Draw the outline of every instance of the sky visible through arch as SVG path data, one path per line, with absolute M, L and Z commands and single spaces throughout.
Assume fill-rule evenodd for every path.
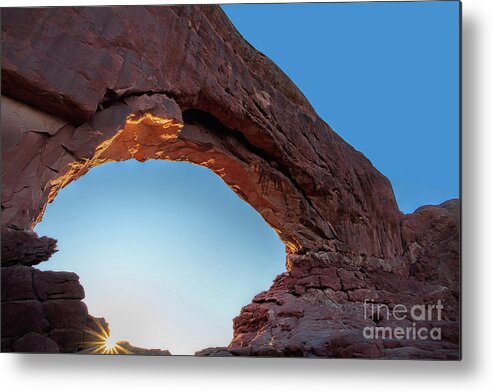
M 79 276 L 86 293 L 85 301 L 92 316 L 104 316 L 109 323 L 114 337 L 142 347 L 168 349 L 174 354 L 191 354 L 206 347 L 227 345 L 232 337 L 232 319 L 239 314 L 241 307 L 249 303 L 254 295 L 269 288 L 274 277 L 284 271 L 285 259 L 284 246 L 275 233 L 252 207 L 239 198 L 222 180 L 209 169 L 187 163 L 151 160 L 144 163 L 131 160 L 117 163 L 109 163 L 93 168 L 85 175 L 62 190 L 52 204 L 48 205 L 44 218 L 36 227 L 38 234 L 51 236 L 58 240 L 59 252 L 38 267 L 45 270 L 75 271 Z
M 207 169 L 183 163 L 129 161 L 102 165 L 61 191 L 35 230 L 40 234 L 57 238 L 60 251 L 39 268 L 78 272 L 86 292 L 86 302 L 92 315 L 106 317 L 115 335 L 136 345 L 168 349 L 174 354 L 188 354 L 205 347 L 228 344 L 232 334 L 232 319 L 255 294 L 269 287 L 274 276 L 284 271 L 284 247 L 274 232 L 251 207 L 238 198 L 220 179 Z M 391 180 L 400 209 L 407 214 L 423 204 L 436 204 L 458 196 L 459 173 L 458 42 L 458 2 L 444 2 L 257 5 L 230 5 L 222 7 L 239 31 L 252 45 L 272 59 L 296 84 L 308 98 L 318 113 L 340 135 L 369 158 L 377 168 Z

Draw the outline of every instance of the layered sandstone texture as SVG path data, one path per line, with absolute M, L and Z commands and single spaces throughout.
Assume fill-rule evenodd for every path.
M 276 355 L 458 358 L 459 209 L 457 200 L 438 207 L 426 207 L 407 217 L 399 212 L 390 182 L 361 154 L 339 137 L 317 114 L 300 91 L 274 63 L 250 46 L 239 34 L 218 6 L 130 7 L 3 9 L 2 14 L 2 231 L 2 266 L 5 271 L 26 268 L 46 260 L 55 250 L 55 240 L 38 236 L 32 231 L 59 190 L 95 166 L 113 161 L 159 159 L 189 162 L 205 166 L 221 177 L 241 198 L 254 207 L 274 229 L 287 247 L 287 272 L 277 278 L 269 291 L 259 294 L 234 321 L 234 338 L 229 348 L 205 350 L 201 355 Z M 407 340 L 387 347 L 380 342 L 361 341 L 361 327 L 376 320 L 364 320 L 359 311 L 366 295 L 390 303 L 436 300 L 439 291 L 450 307 L 447 328 L 454 332 L 433 348 Z M 18 352 L 14 344 L 33 332 L 45 337 L 44 345 L 64 351 L 77 350 L 80 344 L 65 345 L 53 338 L 52 327 L 42 327 L 35 321 L 10 322 L 4 348 Z M 35 301 L 37 320 L 44 320 L 44 301 L 76 301 L 83 308 L 82 298 L 66 298 L 52 299 L 7 297 L 9 313 L 23 301 Z M 16 287 L 17 275 L 6 273 L 7 287 Z
M 80 350 L 89 316 L 86 305 L 81 301 L 84 297 L 84 290 L 78 281 L 78 277 L 75 273 L 63 272 L 41 271 L 31 267 L 18 265 L 10 267 L 2 267 L 2 351 L 31 352 L 72 352 Z
M 437 206 L 426 206 L 403 218 L 403 234 L 406 260 L 408 267 L 403 274 L 360 265 L 346 256 L 332 252 L 308 252 L 303 255 L 288 255 L 288 272 L 277 277 L 269 290 L 259 294 L 245 307 L 234 321 L 234 337 L 229 347 L 202 350 L 198 355 L 234 355 L 379 358 L 416 359 L 458 359 L 460 339 L 459 310 L 459 232 L 458 228 L 459 204 L 456 199 Z M 391 310 L 396 306 L 410 310 L 414 306 L 433 305 L 443 305 L 440 317 L 434 308 L 431 317 L 416 321 L 412 314 L 398 314 L 398 318 L 393 317 Z M 427 331 L 439 331 L 439 339 L 435 340 L 427 335 L 425 340 L 413 334 L 423 328 Z M 409 329 L 409 336 L 390 336 L 396 328 Z M 364 333 L 365 329 L 378 332 L 380 339 L 368 339 Z M 421 312 L 418 308 L 416 315 L 421 319 Z M 382 306 L 379 312 L 377 304 Z

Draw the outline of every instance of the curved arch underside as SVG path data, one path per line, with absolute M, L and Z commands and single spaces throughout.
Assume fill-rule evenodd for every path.
M 37 316 L 25 325 L 2 323 L 2 347 L 19 352 L 35 343 L 49 350 L 76 351 L 84 337 L 84 326 L 94 322 L 82 305 L 73 325 L 58 325 L 65 311 L 83 298 L 73 275 L 64 276 L 33 272 L 30 266 L 48 258 L 56 247 L 52 239 L 38 238 L 31 228 L 40 220 L 46 206 L 62 187 L 86 173 L 90 168 L 108 161 L 159 159 L 185 161 L 208 167 L 265 218 L 286 245 L 288 273 L 279 276 L 269 291 L 259 294 L 234 321 L 234 340 L 227 349 L 207 350 L 201 354 L 276 355 L 457 358 L 458 354 L 458 226 L 458 201 L 452 201 L 405 216 L 399 212 L 390 183 L 365 157 L 340 138 L 315 112 L 305 97 L 273 62 L 247 44 L 218 6 L 77 7 L 2 9 L 2 247 L 3 285 L 7 291 L 2 296 L 2 320 L 10 320 L 27 309 Z M 361 338 L 361 329 L 372 321 L 360 319 L 364 298 L 377 298 L 385 302 L 419 303 L 439 299 L 448 300 L 447 340 L 424 346 L 410 342 L 388 346 Z M 19 284 L 12 281 L 23 283 L 22 307 L 19 303 Z M 68 287 L 60 294 L 60 282 Z M 48 320 L 48 328 L 38 320 Z
M 239 35 L 219 7 L 193 6 L 189 7 L 134 7 L 130 14 L 127 7 L 28 9 L 3 12 L 2 59 L 2 93 L 82 127 L 77 133 L 100 131 L 93 124 L 107 112 L 113 113 L 127 98 L 144 95 L 165 95 L 176 102 L 178 111 L 197 110 L 210 114 L 222 124 L 226 132 L 239 134 L 267 171 L 266 176 L 260 176 L 256 189 L 270 181 L 269 175 L 282 179 L 289 214 L 298 216 L 296 225 L 280 211 L 275 221 L 270 217 L 277 214 L 261 210 L 273 207 L 253 205 L 280 233 L 292 232 L 284 239 L 291 250 L 322 249 L 336 239 L 357 255 L 395 260 L 402 252 L 399 223 L 400 216 L 390 184 L 361 153 L 356 151 L 333 132 L 318 116 L 302 94 L 274 63 L 253 48 Z M 25 227 L 34 221 L 43 207 L 36 206 L 22 217 L 16 212 L 8 215 L 7 223 Z M 241 189 L 242 194 L 251 200 L 250 189 Z M 272 192 L 272 187 L 264 188 L 264 194 Z
M 36 176 L 43 181 L 39 186 L 44 191 L 38 194 L 39 199 L 25 199 L 24 194 L 29 194 L 30 187 L 21 186 L 32 178 L 32 172 L 19 172 L 19 165 L 14 156 L 7 160 L 6 175 L 17 182 L 10 188 L 21 190 L 10 194 L 9 202 L 15 206 L 5 210 L 4 219 L 21 227 L 28 224 L 31 229 L 41 220 L 46 204 L 54 199 L 59 190 L 86 173 L 92 167 L 111 161 L 161 159 L 176 161 L 185 161 L 209 168 L 222 178 L 240 197 L 253 206 L 278 233 L 291 253 L 310 246 L 314 248 L 323 246 L 323 240 L 334 239 L 330 225 L 325 223 L 316 215 L 299 190 L 293 188 L 291 181 L 267 161 L 255 153 L 252 147 L 234 132 L 227 130 L 217 120 L 201 112 L 187 111 L 185 115 L 187 122 L 183 120 L 181 111 L 175 101 L 162 94 L 129 97 L 120 103 L 97 113 L 91 122 L 76 128 L 66 127 L 42 142 Z M 300 223 L 300 213 L 304 216 L 314 215 L 314 221 L 308 223 L 313 227 L 325 227 L 322 238 Z M 21 139 L 17 148 L 27 152 L 30 136 Z M 16 104 L 4 97 L 4 107 L 7 111 Z M 46 121 L 37 123 L 41 128 Z M 4 192 L 6 199 L 10 193 Z

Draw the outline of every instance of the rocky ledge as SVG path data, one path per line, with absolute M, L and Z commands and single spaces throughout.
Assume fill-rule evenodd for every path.
M 234 321 L 234 336 L 230 346 L 205 349 L 195 354 L 201 356 L 274 356 L 386 358 L 459 359 L 460 355 L 459 212 L 459 200 L 451 200 L 439 206 L 427 206 L 403 217 L 407 266 L 400 274 L 377 267 L 360 266 L 362 262 L 334 252 L 309 252 L 304 255 L 291 255 L 287 258 L 288 272 L 278 276 L 270 289 L 257 295 L 250 304 L 244 307 Z M 431 316 L 421 313 L 421 308 L 432 309 Z M 421 330 L 426 336 L 425 340 L 415 335 Z M 408 311 L 417 306 L 416 315 Z

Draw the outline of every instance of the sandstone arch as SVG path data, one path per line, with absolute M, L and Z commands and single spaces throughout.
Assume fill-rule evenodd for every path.
M 127 7 L 114 7 L 101 9 L 85 8 L 5 10 L 3 14 L 2 57 L 2 90 L 4 94 L 62 118 L 77 126 L 95 121 L 101 109 L 110 108 L 133 96 L 163 94 L 174 100 L 182 112 L 192 109 L 210 114 L 228 130 L 234 130 L 272 167 L 271 174 L 286 177 L 291 184 L 285 191 L 286 195 L 297 194 L 303 199 L 299 205 L 290 205 L 290 210 L 296 214 L 301 228 L 294 250 L 320 249 L 336 238 L 346 245 L 346 251 L 386 260 L 396 260 L 402 252 L 399 223 L 400 216 L 390 184 L 361 153 L 356 151 L 333 132 L 316 114 L 306 99 L 287 77 L 268 59 L 245 42 L 218 7 L 194 6 L 190 7 L 136 7 L 131 10 L 136 13 L 131 18 Z M 38 211 L 32 211 L 20 222 L 7 221 L 25 227 Z M 133 18 L 138 18 L 144 23 L 135 24 Z M 286 228 L 275 227 L 285 232 Z
M 40 160 L 35 172 L 41 192 L 33 196 L 30 192 L 32 186 L 29 181 L 33 174 L 31 165 L 19 165 L 16 157 L 18 150 L 28 152 L 32 137 L 29 132 L 20 139 L 14 150 L 7 150 L 5 174 L 7 188 L 3 194 L 6 208 L 4 214 L 4 224 L 33 229 L 36 223 L 40 221 L 46 205 L 54 199 L 59 190 L 86 173 L 91 168 L 109 161 L 161 159 L 189 162 L 209 168 L 222 178 L 233 190 L 254 207 L 277 232 L 286 245 L 288 251 L 292 253 L 308 246 L 322 246 L 320 234 L 307 230 L 307 225 L 326 228 L 321 234 L 323 239 L 335 239 L 329 224 L 325 224 L 285 175 L 256 153 L 252 147 L 234 132 L 226 129 L 216 119 L 202 112 L 188 110 L 184 116 L 175 101 L 162 94 L 129 97 L 120 103 L 97 112 L 91 121 L 79 127 L 65 126 L 52 136 L 43 137 L 31 159 Z M 30 108 L 4 97 L 5 129 L 9 129 L 8 118 L 15 117 L 20 105 L 23 109 L 22 115 L 32 112 Z M 41 132 L 47 121 L 64 122 L 52 116 L 42 115 L 38 118 L 31 116 L 31 127 L 35 127 L 37 134 Z M 313 222 L 299 223 L 300 216 L 314 216 Z M 30 195 L 29 199 L 24 198 L 26 193 Z
M 52 241 L 38 238 L 30 229 L 41 217 L 45 206 L 60 188 L 84 174 L 90 167 L 107 161 L 133 158 L 183 160 L 209 167 L 266 219 L 287 246 L 287 273 L 279 277 L 269 291 L 258 295 L 235 322 L 235 337 L 229 352 L 264 355 L 381 356 L 386 354 L 384 345 L 361 341 L 360 327 L 366 323 L 349 311 L 349 302 L 360 306 L 363 296 L 376 294 L 388 300 L 405 288 L 414 287 L 420 298 L 436 289 L 437 282 L 412 276 L 410 265 L 418 260 L 416 249 L 425 233 L 422 225 L 405 226 L 415 218 L 404 216 L 399 212 L 390 183 L 365 157 L 340 138 L 317 114 L 303 95 L 274 63 L 245 42 L 218 6 L 181 6 L 173 7 L 83 7 L 2 9 L 2 146 L 2 266 L 31 265 L 46 259 L 55 249 Z M 16 325 L 11 326 L 5 346 L 11 349 L 13 344 L 33 332 L 46 348 L 46 336 L 67 352 L 75 349 L 82 337 L 71 335 L 61 327 L 48 330 L 34 322 L 15 335 Z M 448 228 L 446 240 L 458 244 L 457 208 L 447 205 L 430 213 Z M 2 276 L 23 276 L 28 292 L 25 296 L 41 318 L 46 315 L 44 301 L 28 287 L 37 285 L 28 266 Z M 453 323 L 457 323 L 458 288 L 446 293 L 450 300 Z M 447 345 L 439 347 L 436 355 L 457 355 L 455 334 Z M 449 254 L 442 248 L 433 251 L 449 260 L 448 268 L 458 260 L 458 249 Z M 329 318 L 346 319 L 347 332 L 341 339 L 339 322 L 329 323 Z M 338 314 L 324 315 L 329 301 Z M 283 328 L 279 327 L 279 318 L 290 320 Z M 7 308 L 16 313 L 19 306 L 10 304 Z M 80 301 L 78 295 L 60 300 Z M 419 248 L 420 257 L 431 252 Z M 5 298 L 16 298 L 16 291 Z M 310 334 L 298 334 L 308 328 Z M 269 344 L 276 337 L 278 345 Z

